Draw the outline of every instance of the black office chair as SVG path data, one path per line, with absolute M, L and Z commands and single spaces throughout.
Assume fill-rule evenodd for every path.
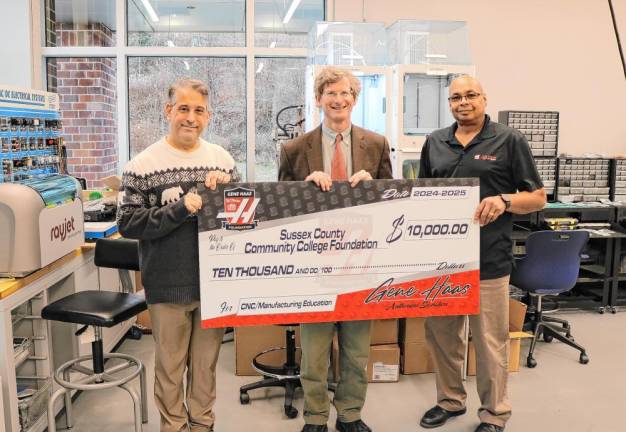
M 533 354 L 538 337 L 542 335 L 545 342 L 551 342 L 554 338 L 580 351 L 579 363 L 586 364 L 589 360 L 585 348 L 575 342 L 571 334 L 570 324 L 565 320 L 552 317 L 544 316 L 542 312 L 542 298 L 546 295 L 556 295 L 569 291 L 575 286 L 579 271 L 581 253 L 589 238 L 589 232 L 580 230 L 556 231 L 549 230 L 530 233 L 526 243 L 526 255 L 521 258 L 515 259 L 515 266 L 511 276 L 511 284 L 527 292 L 532 298 L 537 297 L 537 303 L 534 324 L 534 334 L 527 359 L 527 367 L 534 368 L 537 364 Z
M 41 312 L 44 319 L 84 325 L 76 332 L 77 336 L 90 326 L 94 326 L 95 339 L 92 343 L 92 354 L 79 357 L 63 364 L 55 371 L 54 379 L 62 387 L 54 393 L 48 402 L 48 432 L 56 432 L 54 409 L 55 401 L 64 394 L 67 428 L 73 427 L 71 399 L 71 390 L 96 390 L 117 387 L 125 389 L 131 396 L 134 406 L 134 431 L 139 432 L 143 429 L 141 424 L 148 422 L 145 369 L 141 361 L 130 355 L 118 353 L 104 353 L 102 337 L 102 327 L 112 327 L 135 316 L 147 308 L 144 295 L 132 293 L 132 285 L 129 270 L 139 271 L 139 254 L 137 241 L 125 239 L 99 239 L 96 244 L 95 253 L 95 266 L 119 269 L 123 292 L 116 292 L 92 290 L 74 293 L 45 306 Z M 138 376 L 140 377 L 140 398 L 128 383 Z M 109 359 L 118 359 L 117 365 L 105 369 L 105 362 Z M 70 372 L 80 372 L 84 377 L 70 381 Z M 88 361 L 92 362 L 92 368 L 80 364 Z M 116 375 L 125 370 L 123 377 Z
M 283 387 L 285 390 L 284 409 L 285 415 L 289 418 L 295 418 L 298 414 L 298 410 L 292 406 L 293 402 L 294 394 L 297 388 L 301 387 L 300 376 L 300 367 L 296 360 L 296 348 L 295 327 L 298 324 L 291 324 L 286 327 L 284 347 L 274 347 L 266 350 L 256 355 L 252 361 L 253 368 L 264 377 L 259 381 L 245 385 L 240 388 L 240 400 L 241 404 L 250 404 L 249 390 L 271 387 Z M 280 367 L 272 366 L 264 364 L 259 361 L 265 354 L 285 349 L 286 355 L 286 362 Z

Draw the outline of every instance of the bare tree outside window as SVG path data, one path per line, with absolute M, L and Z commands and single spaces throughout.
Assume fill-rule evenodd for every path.
M 256 83 L 255 94 L 255 127 L 256 131 L 255 152 L 255 173 L 256 181 L 276 181 L 278 168 L 278 151 L 276 138 L 279 132 L 276 122 L 276 115 L 284 108 L 296 105 L 304 105 L 305 99 L 305 72 L 306 60 L 290 58 L 257 58 L 255 63 L 256 69 L 255 79 Z M 280 121 L 293 123 L 296 119 L 296 109 L 284 110 L 280 117 Z

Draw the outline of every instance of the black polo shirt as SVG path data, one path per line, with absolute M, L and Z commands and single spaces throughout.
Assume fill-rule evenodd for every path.
M 452 126 L 433 132 L 427 139 L 422 149 L 419 178 L 455 178 L 476 177 L 480 178 L 480 199 L 501 194 L 514 193 L 518 191 L 533 191 L 544 187 L 536 168 L 529 146 L 525 138 L 519 131 L 504 125 L 491 121 L 489 116 L 485 114 L 485 122 L 479 134 L 465 147 L 458 142 L 454 135 L 458 126 L 456 121 Z M 506 212 L 498 218 L 480 229 L 480 251 L 481 279 L 492 279 L 505 276 L 511 273 L 513 259 L 511 234 L 512 228 L 512 213 Z

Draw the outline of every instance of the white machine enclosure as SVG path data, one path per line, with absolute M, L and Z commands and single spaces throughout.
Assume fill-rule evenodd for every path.
M 411 128 L 406 122 L 406 117 L 411 105 L 410 101 L 415 99 L 416 88 L 407 89 L 407 77 L 440 78 L 442 82 L 451 81 L 454 77 L 462 75 L 475 76 L 475 67 L 470 65 L 407 65 L 401 64 L 392 66 L 391 115 L 391 152 L 394 178 L 414 178 L 406 173 L 406 166 L 419 165 L 420 153 L 427 136 L 437 129 L 449 126 L 454 120 L 449 112 L 447 86 L 441 88 L 438 95 L 430 94 L 428 98 L 421 98 L 428 103 L 426 111 L 423 106 L 417 105 L 414 113 L 415 117 L 422 116 L 427 112 L 438 114 L 439 121 L 429 122 L 434 127 L 426 128 Z M 409 91 L 414 94 L 409 95 Z
M 0 275 L 19 277 L 29 274 L 45 266 L 78 248 L 84 243 L 83 211 L 80 185 L 76 182 L 77 192 L 74 199 L 54 206 L 46 206 L 43 197 L 32 187 L 17 183 L 0 183 Z

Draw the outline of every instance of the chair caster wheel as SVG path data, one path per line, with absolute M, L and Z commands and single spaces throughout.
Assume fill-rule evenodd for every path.
M 133 326 L 128 330 L 128 337 L 131 339 L 135 340 L 139 340 L 141 339 L 143 334 L 141 330 L 137 327 Z
M 527 360 L 527 367 L 530 368 L 535 368 L 537 365 L 537 361 L 532 357 L 528 357 Z
M 240 393 L 240 403 L 243 405 L 249 404 L 250 402 L 250 398 L 248 393 Z
M 549 343 L 551 343 L 553 341 L 554 337 L 551 335 L 545 333 L 544 332 L 543 337 L 544 342 Z
M 616 307 L 611 307 L 611 312 L 612 314 L 616 314 L 617 312 L 617 311 Z
M 598 310 L 599 314 L 604 314 L 605 310 L 604 307 L 600 307 Z
M 589 357 L 585 354 L 587 353 L 581 353 L 579 360 L 580 363 L 583 364 L 587 364 L 589 361 Z
M 285 415 L 290 419 L 296 418 L 298 415 L 298 410 L 292 406 L 284 406 Z

